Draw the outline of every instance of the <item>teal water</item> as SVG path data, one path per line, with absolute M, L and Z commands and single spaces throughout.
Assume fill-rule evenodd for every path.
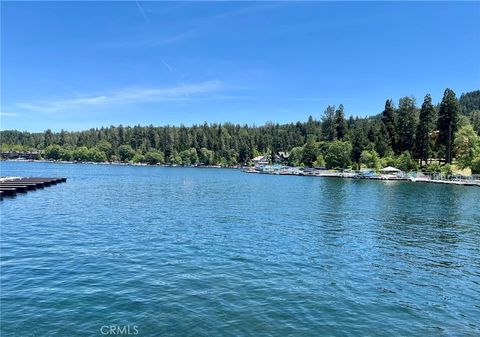
M 37 163 L 1 162 L 1 175 L 66 176 L 69 182 L 1 201 L 1 336 L 104 336 L 103 326 L 130 327 L 129 333 L 141 336 L 428 336 L 479 336 L 480 330 L 480 188 L 397 182 L 360 181 L 323 178 L 244 174 L 237 170 L 114 166 Z

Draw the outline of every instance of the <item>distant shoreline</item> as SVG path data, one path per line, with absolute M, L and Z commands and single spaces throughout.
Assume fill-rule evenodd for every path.
M 144 167 L 187 168 L 205 168 L 228 169 L 239 169 L 246 173 L 253 173 L 269 175 L 279 175 L 302 176 L 362 180 L 393 181 L 414 182 L 444 184 L 466 186 L 475 186 L 480 187 L 480 179 L 465 179 L 469 177 L 454 176 L 442 178 L 427 177 L 414 177 L 408 175 L 410 174 L 416 174 L 419 172 L 412 172 L 406 173 L 401 177 L 396 178 L 394 177 L 369 177 L 361 176 L 360 171 L 348 170 L 320 170 L 309 168 L 304 172 L 305 167 L 296 167 L 280 166 L 292 172 L 265 171 L 261 170 L 259 171 L 257 167 L 241 166 L 199 165 L 183 165 L 159 164 L 133 163 L 111 162 L 86 162 L 64 161 L 42 160 L 31 160 L 5 159 L 0 162 L 44 163 L 61 164 L 80 164 L 103 165 L 126 166 Z
M 11 162 L 34 163 L 42 163 L 65 164 L 81 164 L 104 165 L 127 166 L 135 166 L 146 167 L 144 166 L 153 167 L 173 167 L 196 168 L 218 168 L 239 169 L 243 169 L 247 167 L 238 165 L 234 166 L 208 165 L 187 165 L 165 164 L 159 164 L 137 163 L 111 162 L 99 162 L 67 161 L 41 160 L 33 160 L 11 159 L 1 159 L 0 163 L 5 162 Z

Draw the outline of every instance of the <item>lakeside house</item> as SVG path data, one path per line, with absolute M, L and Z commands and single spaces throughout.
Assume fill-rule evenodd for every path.
M 15 159 L 36 160 L 40 159 L 41 157 L 42 152 L 40 151 L 8 151 L 6 152 L 1 152 L 0 154 L 1 158 L 6 160 L 11 159 L 9 160 Z
M 270 156 L 258 156 L 254 158 L 253 157 L 252 161 L 255 167 L 256 166 L 261 166 L 268 165 L 270 162 Z
M 290 153 L 281 151 L 281 152 L 278 153 L 278 156 L 276 156 L 276 159 L 278 159 L 277 163 L 283 164 L 287 164 L 288 162 L 289 154 Z
M 277 155 L 276 153 L 273 162 L 272 160 L 272 156 L 270 155 L 264 155 L 258 156 L 252 159 L 254 166 L 263 166 L 271 164 L 279 164 L 284 165 L 288 163 L 289 154 L 290 153 L 281 151 Z

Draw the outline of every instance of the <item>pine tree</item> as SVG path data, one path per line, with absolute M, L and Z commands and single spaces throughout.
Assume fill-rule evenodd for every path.
M 336 138 L 335 119 L 335 107 L 333 106 L 328 106 L 324 112 L 324 116 L 322 118 L 322 133 L 325 141 L 332 141 Z
M 417 115 L 415 103 L 415 99 L 411 97 L 404 97 L 399 100 L 398 116 L 397 120 L 398 130 L 398 149 L 400 152 L 409 151 L 413 150 L 414 144 L 414 140 L 417 124 Z
M 338 109 L 336 110 L 335 115 L 335 125 L 336 135 L 337 139 L 342 140 L 344 140 L 345 137 L 347 132 L 347 124 L 345 120 L 344 113 L 344 108 L 342 104 L 340 104 Z
M 48 147 L 49 145 L 53 144 L 53 134 L 51 130 L 49 129 L 48 128 L 45 132 L 44 137 L 44 148 Z
M 360 169 L 360 160 L 361 154 L 366 147 L 368 143 L 368 139 L 365 133 L 365 131 L 361 125 L 357 125 L 353 130 L 352 143 L 353 150 L 352 151 L 352 157 L 353 161 L 357 164 L 357 168 Z
M 458 127 L 458 122 L 460 107 L 453 90 L 447 88 L 444 93 L 444 95 L 439 109 L 438 116 L 437 125 L 439 133 L 438 136 L 438 140 L 439 144 L 445 147 L 445 162 L 451 165 L 452 159 L 452 151 L 455 133 Z
M 381 119 L 385 127 L 381 129 L 386 131 L 386 135 L 387 141 L 389 146 L 394 150 L 396 149 L 396 144 L 395 113 L 393 105 L 393 101 L 390 99 L 385 102 L 385 106 Z
M 432 145 L 431 139 L 430 135 L 433 130 L 435 126 L 435 110 L 432 104 L 432 100 L 430 94 L 427 94 L 424 99 L 420 112 L 419 123 L 417 127 L 416 134 L 416 143 L 415 147 L 418 158 L 426 163 L 431 153 Z

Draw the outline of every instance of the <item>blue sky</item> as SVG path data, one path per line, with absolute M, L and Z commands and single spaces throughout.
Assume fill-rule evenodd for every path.
M 186 124 L 229 121 L 259 125 L 267 121 L 283 123 L 307 119 L 309 115 L 320 118 L 326 106 L 343 103 L 347 115 L 362 116 L 380 113 L 386 99 L 414 95 L 420 104 L 425 93 L 431 93 L 435 102 L 440 100 L 445 88 L 451 87 L 458 94 L 480 88 L 480 2 L 355 2 L 142 2 L 1 2 L 1 128 L 40 131 L 50 128 L 54 130 L 77 130 L 110 125 Z

